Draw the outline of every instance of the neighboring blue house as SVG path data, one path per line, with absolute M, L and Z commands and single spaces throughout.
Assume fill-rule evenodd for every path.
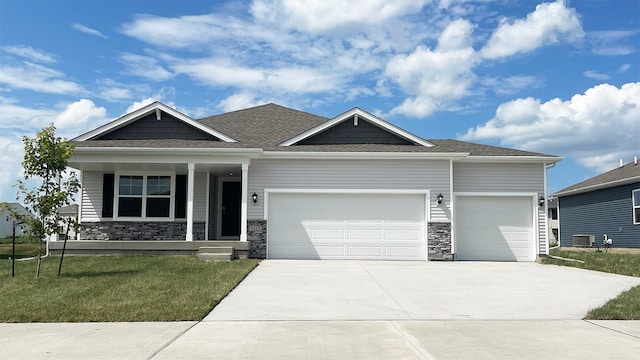
M 612 247 L 640 248 L 640 165 L 635 157 L 634 161 L 610 171 L 561 190 L 552 195 L 558 198 L 560 245 L 567 247 L 581 245 L 590 236 L 599 245 L 603 243 L 604 235 L 613 239 Z

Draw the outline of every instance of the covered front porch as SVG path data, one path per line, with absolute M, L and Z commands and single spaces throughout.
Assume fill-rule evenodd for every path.
M 77 150 L 69 164 L 81 172 L 82 189 L 80 201 L 78 241 L 123 242 L 156 242 L 234 241 L 247 242 L 247 224 L 248 180 L 251 157 L 247 151 L 238 150 L 243 154 L 229 155 L 216 155 L 204 149 L 174 149 L 170 154 L 159 155 L 155 149 L 137 149 L 127 152 L 120 149 L 100 149 L 85 148 Z

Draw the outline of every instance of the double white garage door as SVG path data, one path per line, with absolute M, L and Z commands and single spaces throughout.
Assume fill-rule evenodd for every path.
M 390 260 L 425 260 L 427 252 L 426 225 L 426 200 L 424 194 L 271 193 L 268 202 L 268 216 L 267 257 L 273 259 L 367 259 Z M 458 260 L 525 261 L 535 261 L 533 214 L 532 197 L 516 197 L 459 196 L 456 200 L 455 229 L 455 250 Z
M 425 196 L 413 194 L 337 194 L 315 193 L 274 193 L 269 196 L 268 205 L 268 229 L 267 246 L 268 258 L 277 259 L 353 259 L 424 260 L 426 253 Z

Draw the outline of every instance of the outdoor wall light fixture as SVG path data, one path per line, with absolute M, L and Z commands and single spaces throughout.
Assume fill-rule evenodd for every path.
M 545 200 L 546 199 L 542 196 L 540 196 L 538 200 L 538 204 L 540 207 L 544 206 Z
M 252 200 L 254 204 L 257 203 L 258 199 L 258 194 L 254 192 L 252 195 Z
M 439 193 L 437 197 L 437 204 L 440 205 L 443 201 L 444 197 L 442 193 Z

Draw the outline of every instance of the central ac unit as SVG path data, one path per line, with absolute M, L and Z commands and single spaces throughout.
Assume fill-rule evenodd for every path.
M 573 246 L 576 247 L 592 247 L 595 243 L 595 235 L 591 234 L 574 234 L 573 237 Z

